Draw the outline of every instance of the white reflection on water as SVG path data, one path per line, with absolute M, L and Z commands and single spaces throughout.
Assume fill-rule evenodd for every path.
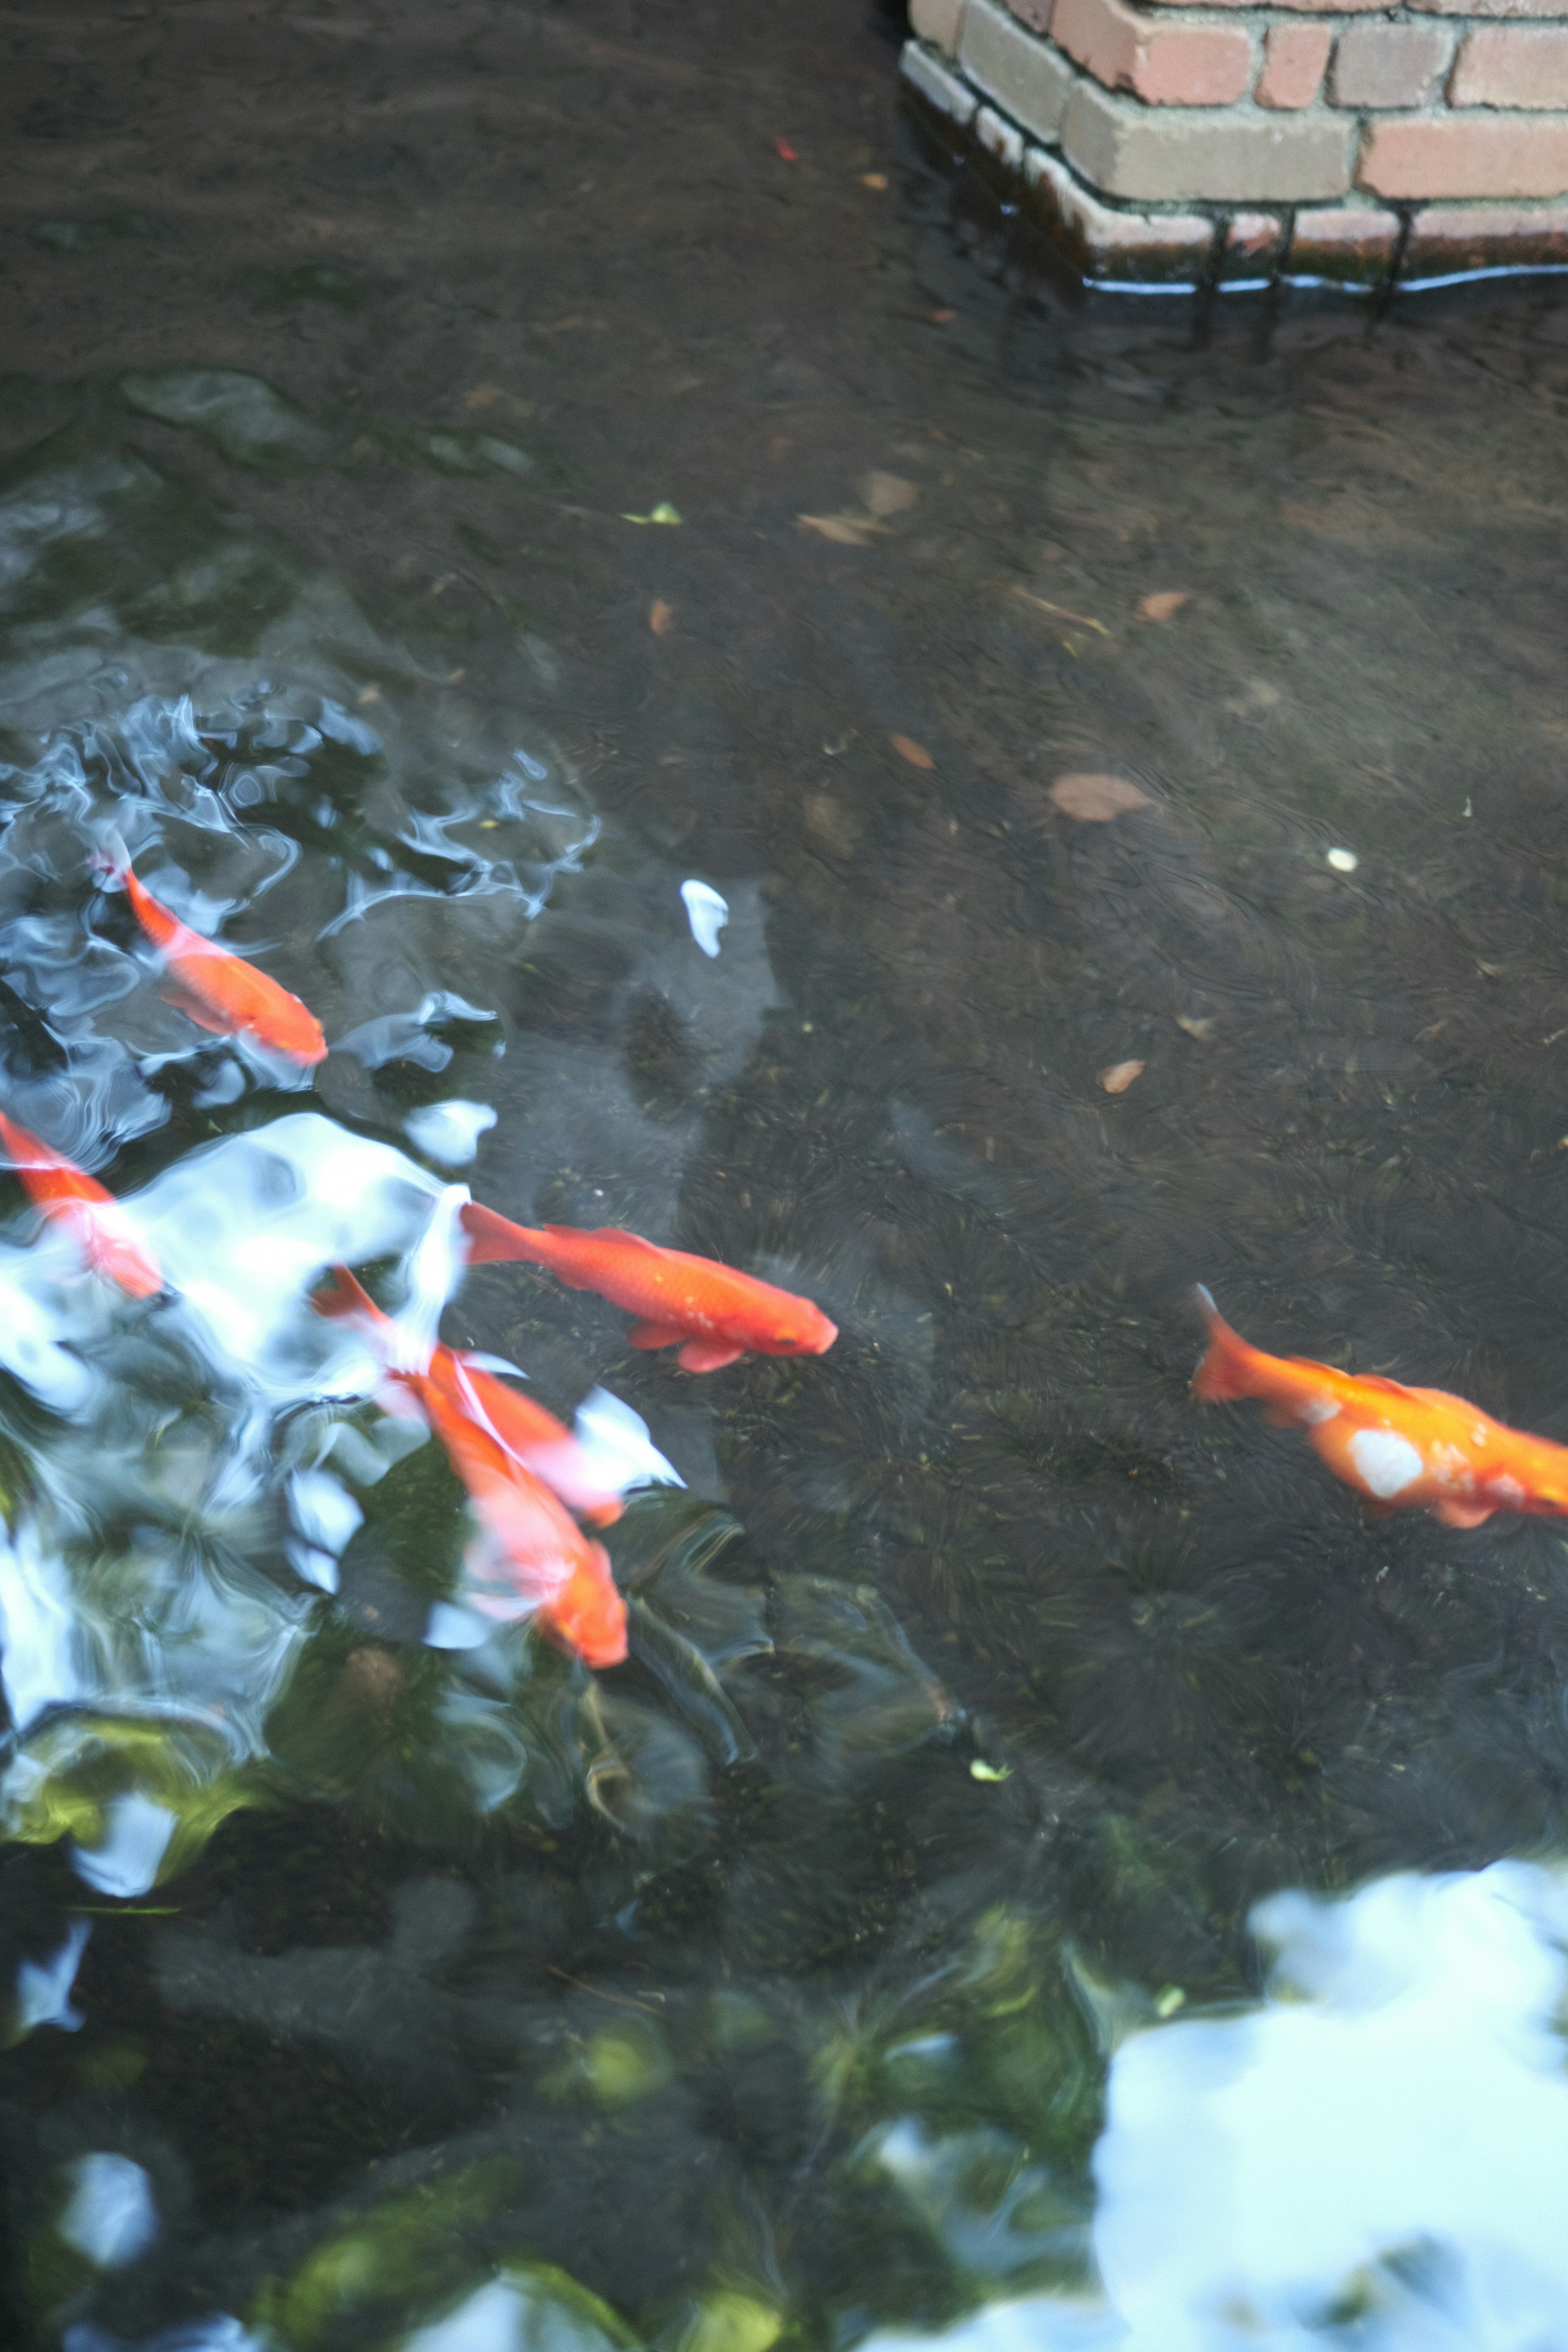
M 119 2268 L 132 2262 L 154 2241 L 160 2227 L 150 2179 L 142 2168 L 127 2158 L 109 2152 L 94 2152 L 79 2158 L 72 2168 L 73 2191 L 58 2223 L 59 2236 L 100 2268 Z
M 155 1882 L 162 1861 L 178 1823 L 174 1812 L 133 1790 L 116 1798 L 105 1809 L 106 1829 L 102 1841 L 91 1849 L 75 1847 L 71 1859 L 78 1874 L 99 1892 L 128 1900 L 147 1892 Z
M 268 2352 L 268 2347 L 233 2315 L 220 2314 L 167 2330 L 133 2345 L 85 2321 L 68 2327 L 62 2338 L 62 2352 Z
M 19 2032 L 24 2034 L 41 2025 L 49 2024 L 74 2033 L 84 2022 L 81 2013 L 71 2006 L 70 1995 L 79 1963 L 90 1933 L 90 1923 L 80 1919 L 72 1922 L 61 1948 L 44 1963 L 23 1961 L 17 1970 L 16 2021 Z
M 1558 2352 L 1568 2341 L 1568 2080 L 1561 2023 L 1568 1984 L 1568 1874 L 1508 1861 L 1474 1874 L 1389 1877 L 1342 1901 L 1285 1893 L 1258 1907 L 1252 1926 L 1279 1954 L 1265 2001 L 1242 2015 L 1180 2021 L 1138 2034 L 1119 2048 L 1110 2073 L 1106 2129 L 1096 2152 L 1095 2251 L 1105 2292 L 1103 2303 L 1038 2297 L 993 2307 L 941 2339 L 950 2352 L 1300 2352 L 1331 2340 L 1380 2352 Z M 880 2352 L 917 2339 L 879 2336 Z

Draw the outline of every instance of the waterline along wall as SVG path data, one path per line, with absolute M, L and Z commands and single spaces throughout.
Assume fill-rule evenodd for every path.
M 1568 0 L 1416 0 L 1393 10 L 1366 0 L 1295 0 L 1295 5 L 1186 5 L 1186 0 L 913 0 L 902 69 L 910 100 L 1027 210 L 1086 278 L 1142 285 L 1327 280 L 1369 290 L 1496 269 L 1568 266 Z

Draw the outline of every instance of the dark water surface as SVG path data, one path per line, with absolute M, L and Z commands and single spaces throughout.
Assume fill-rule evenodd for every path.
M 982 2346 L 1568 2345 L 1562 1945 L 1568 1933 L 1568 1574 L 1551 1521 L 1370 1520 L 1295 1435 L 1193 1402 L 1195 1279 L 1260 1343 L 1447 1389 L 1568 1441 L 1568 738 L 1562 583 L 1568 308 L 1529 285 L 1395 307 L 1077 305 L 897 121 L 897 24 L 858 0 L 167 5 L 6 13 L 0 932 L 5 1108 L 136 1201 L 183 1297 L 137 1307 L 81 1276 L 5 1180 L 0 1296 L 3 1635 L 5 2342 L 39 2347 L 803 2352 L 963 2325 Z M 628 1346 L 620 1311 L 516 1265 L 475 1271 L 443 1331 L 518 1362 L 563 1414 L 599 1385 L 633 1408 L 685 1485 L 640 1490 L 608 1541 L 632 1613 L 629 1663 L 595 1676 L 518 1627 L 458 1651 L 423 1638 L 461 1584 L 462 1496 L 432 1446 L 338 1392 L 304 1290 L 339 1254 L 389 1279 L 448 1179 L 514 1218 L 619 1223 L 808 1292 L 842 1327 L 830 1354 L 692 1377 Z M 202 1033 L 162 998 L 128 909 L 87 867 L 111 817 L 152 889 L 309 999 L 335 1046 L 310 1091 Z M 1108 822 L 1074 819 L 1048 797 L 1064 772 L 1123 778 L 1143 799 Z M 719 956 L 699 952 L 678 893 L 696 878 L 728 900 Z

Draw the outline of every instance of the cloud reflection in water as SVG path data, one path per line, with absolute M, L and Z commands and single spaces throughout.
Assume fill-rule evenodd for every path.
M 1555 2352 L 1568 2341 L 1568 2085 L 1560 2021 L 1568 1984 L 1568 1876 L 1537 1865 L 1506 1861 L 1474 1874 L 1389 1877 L 1342 1901 L 1282 1893 L 1254 1911 L 1253 1928 L 1279 1955 L 1264 2002 L 1243 2015 L 1179 2021 L 1133 2035 L 1115 2053 L 1094 2169 L 1100 2196 L 1093 2237 L 1106 2302 L 1035 2298 L 994 2305 L 939 2340 L 952 2352 L 1288 2352 L 1336 2341 L 1382 2352 Z M 933 2340 L 879 2334 L 879 2352 Z

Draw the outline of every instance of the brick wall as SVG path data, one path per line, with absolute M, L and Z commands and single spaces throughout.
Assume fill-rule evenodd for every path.
M 1416 0 L 1393 10 L 1370 0 L 1305 0 L 1266 7 L 1223 0 L 912 0 L 904 75 L 919 104 L 964 134 L 984 170 L 1014 184 L 1087 276 L 1145 279 L 1289 275 L 1369 285 L 1505 266 L 1568 266 L 1568 0 Z

